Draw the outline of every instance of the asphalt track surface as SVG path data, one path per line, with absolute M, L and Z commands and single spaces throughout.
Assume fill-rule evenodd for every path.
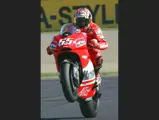
M 102 97 L 100 99 L 100 106 L 98 114 L 99 115 L 95 118 L 87 119 L 82 116 L 79 106 L 77 102 L 73 103 L 68 103 L 65 99 L 63 95 L 62 89 L 58 79 L 50 80 L 41 80 L 41 119 L 44 120 L 118 120 L 118 77 L 116 76 L 112 77 L 104 77 L 102 81 L 102 85 L 101 89 L 102 93 Z

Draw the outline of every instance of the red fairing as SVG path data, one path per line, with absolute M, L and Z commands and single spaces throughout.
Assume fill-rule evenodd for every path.
M 70 52 L 73 52 L 79 55 L 82 65 L 83 68 L 87 66 L 88 62 L 88 58 L 89 60 L 90 58 L 87 47 L 87 35 L 84 33 L 80 34 L 82 33 L 77 33 L 77 34 L 69 36 L 70 37 L 66 37 L 70 39 L 70 40 L 72 39 L 76 39 L 76 42 L 76 43 L 80 42 L 84 42 L 85 44 L 82 46 L 78 48 L 74 42 L 75 42 L 75 41 L 72 41 L 72 43 L 65 45 L 61 45 L 60 47 L 59 42 L 60 44 L 61 40 L 65 39 L 65 37 L 60 35 L 54 36 L 54 38 L 52 42 L 50 43 L 53 44 L 58 47 L 54 50 L 54 55 L 56 63 L 57 71 L 60 72 L 60 70 L 57 60 L 58 62 L 58 56 L 63 53 L 65 52 L 60 51 L 62 48 L 67 47 L 74 49 Z M 83 57 L 86 56 L 87 56 L 87 59 Z
M 87 73 L 90 69 L 92 71 L 94 69 L 93 66 L 89 53 L 87 45 L 87 34 L 85 33 L 80 33 L 73 34 L 67 37 L 62 37 L 64 36 L 58 35 L 54 36 L 54 37 L 50 45 L 47 49 L 47 51 L 53 50 L 53 55 L 55 59 L 57 71 L 60 72 L 60 65 L 58 63 L 58 56 L 69 53 L 66 51 L 61 51 L 65 48 L 68 48 L 73 49 L 69 51 L 70 52 L 77 54 L 79 56 L 80 62 L 82 66 L 82 70 L 86 72 L 87 70 Z M 78 89 L 78 94 L 80 98 L 86 98 L 94 96 L 95 92 L 96 94 L 96 89 L 92 89 L 95 83 L 95 74 L 93 78 L 93 75 L 91 78 L 85 79 L 82 82 L 79 88 Z
M 84 98 L 88 98 L 93 96 L 91 95 L 94 95 L 96 91 L 96 89 L 94 89 L 92 90 L 93 86 L 94 88 L 94 84 L 90 84 L 92 85 L 84 86 L 80 86 L 78 90 L 78 93 L 79 97 Z M 94 80 L 93 79 L 93 81 L 94 81 Z

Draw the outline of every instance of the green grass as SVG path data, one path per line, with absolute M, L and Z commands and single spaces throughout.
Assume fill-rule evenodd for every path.
M 57 73 L 41 73 L 41 78 L 58 78 L 58 77 Z M 107 76 L 118 76 L 118 72 L 101 72 L 102 77 Z

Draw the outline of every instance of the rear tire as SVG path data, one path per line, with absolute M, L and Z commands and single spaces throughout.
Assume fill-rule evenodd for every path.
M 82 115 L 86 118 L 95 118 L 97 116 L 99 105 L 99 98 L 96 99 L 98 100 L 93 100 L 89 101 L 81 102 L 79 104 Z
M 78 96 L 78 88 L 74 86 L 72 77 L 72 73 L 71 70 L 72 72 L 71 64 L 67 62 L 65 62 L 61 64 L 60 69 L 61 70 L 60 73 L 60 78 L 62 86 L 62 89 L 65 97 L 68 102 L 75 102 L 77 100 Z

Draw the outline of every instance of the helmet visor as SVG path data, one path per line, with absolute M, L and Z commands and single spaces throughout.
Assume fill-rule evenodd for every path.
M 90 22 L 90 19 L 82 18 L 76 18 L 76 26 L 80 27 L 78 28 L 83 28 L 87 27 Z

